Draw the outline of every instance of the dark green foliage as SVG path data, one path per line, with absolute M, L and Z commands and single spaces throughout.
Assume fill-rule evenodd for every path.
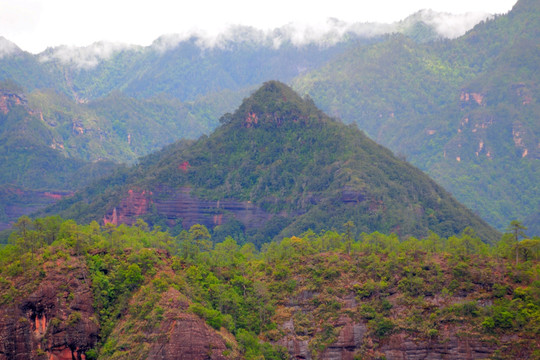
M 394 328 L 394 324 L 393 323 L 390 319 L 380 316 L 375 316 L 375 318 L 369 321 L 369 325 L 374 334 L 378 337 L 382 337 L 386 336 L 390 334 Z
M 350 220 L 354 220 L 355 227 L 348 226 L 350 232 L 396 232 L 402 235 L 425 236 L 429 230 L 448 236 L 462 232 L 466 226 L 472 226 L 484 241 L 493 241 L 499 235 L 477 217 L 456 202 L 452 197 L 416 168 L 396 158 L 387 150 L 370 140 L 354 126 L 346 126 L 328 117 L 318 110 L 311 100 L 301 98 L 284 84 L 272 81 L 265 84 L 242 104 L 229 120 L 208 137 L 204 136 L 192 144 L 181 143 L 170 146 L 160 152 L 141 159 L 140 164 L 87 190 L 59 207 L 71 207 L 61 214 L 83 221 L 102 218 L 105 213 L 115 206 L 128 189 L 139 188 L 158 193 L 160 188 L 191 187 L 193 195 L 213 201 L 232 199 L 251 202 L 276 217 L 263 226 L 245 230 L 244 236 L 258 245 L 278 236 L 300 233 L 310 228 L 316 231 L 332 228 L 340 228 Z M 189 163 L 189 170 L 180 170 L 179 165 Z M 101 192 L 95 189 L 111 183 Z M 106 197 L 92 194 L 109 193 Z M 219 227 L 213 231 L 218 234 L 222 231 Z M 239 232 L 242 227 L 236 222 L 236 227 Z
M 372 138 L 407 158 L 438 181 L 461 201 L 502 231 L 510 219 L 531 217 L 525 225 L 537 227 L 533 214 L 538 210 L 540 166 L 537 144 L 540 133 L 538 118 L 540 81 L 538 69 L 540 54 L 536 40 L 540 34 L 539 22 L 540 10 L 537 2 L 520 0 L 508 15 L 499 16 L 479 24 L 465 35 L 457 39 L 419 44 L 402 35 L 389 36 L 384 42 L 352 48 L 320 68 L 296 78 L 292 86 L 302 94 L 308 93 L 325 112 L 341 117 L 346 123 L 356 123 Z
M 49 61 L 39 61 L 38 57 L 19 51 L 0 59 L 0 79 L 11 79 L 2 86 L 8 90 L 33 92 L 28 98 L 36 116 L 40 111 L 45 118 L 26 128 L 26 137 L 35 141 L 29 130 L 40 128 L 39 137 L 46 140 L 45 148 L 31 149 L 40 154 L 56 145 L 57 152 L 79 159 L 108 159 L 133 162 L 137 157 L 181 137 L 195 137 L 214 128 L 220 115 L 231 111 L 250 90 L 270 78 L 291 82 L 303 94 L 308 92 L 324 110 L 348 123 L 356 123 L 368 134 L 426 171 L 463 202 L 501 231 L 509 219 L 521 218 L 534 235 L 538 232 L 537 217 L 539 164 L 538 159 L 538 71 L 538 5 L 533 1 L 520 0 L 509 14 L 483 22 L 459 39 L 434 41 L 434 28 L 413 17 L 399 26 L 396 34 L 365 39 L 350 33 L 337 44 L 296 46 L 286 41 L 277 46 L 254 29 L 239 28 L 234 30 L 237 41 L 223 39 L 219 46 L 206 48 L 196 36 L 167 48 L 168 39 L 159 39 L 150 47 L 119 50 L 94 66 L 66 63 L 52 57 L 53 48 L 43 54 Z M 254 185 L 253 168 L 248 168 L 235 179 L 245 186 Z M 53 160 L 44 168 L 46 180 L 72 184 L 67 178 L 53 179 L 50 169 L 63 163 Z M 9 158 L 10 171 L 2 171 L 6 176 L 21 173 L 22 158 Z M 326 169 L 309 185 L 316 190 L 329 182 Z M 271 231 L 267 230 L 250 233 L 260 244 Z M 44 174 L 31 170 L 24 180 L 40 181 Z M 217 173 L 206 185 L 218 185 L 224 178 Z M 285 205 L 269 200 L 267 206 L 278 208 Z M 284 174 L 281 186 L 290 182 L 290 174 Z M 435 231 L 453 231 L 451 223 Z M 222 116 L 222 122 L 227 125 L 233 117 Z M 258 185 L 272 187 L 281 184 L 264 182 Z M 83 173 L 78 181 L 97 175 Z M 274 172 L 284 168 L 274 163 Z M 415 232 L 407 228 L 403 235 Z M 86 131 L 80 134 L 80 123 Z

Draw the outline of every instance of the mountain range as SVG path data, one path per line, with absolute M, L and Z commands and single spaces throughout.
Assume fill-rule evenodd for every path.
M 533 1 L 519 1 L 509 14 L 480 24 L 458 39 L 425 44 L 416 44 L 406 37 L 394 36 L 387 41 L 370 46 L 351 49 L 321 68 L 294 80 L 293 87 L 301 93 L 308 93 L 323 110 L 348 122 L 356 123 L 372 138 L 400 154 L 432 176 L 459 199 L 499 229 L 503 229 L 510 218 L 524 219 L 534 233 L 538 232 L 539 189 L 536 180 L 540 175 L 540 159 L 538 91 L 540 79 L 538 69 L 540 54 L 536 45 L 540 32 L 540 3 Z
M 54 48 L 37 55 L 25 53 L 3 38 L 0 62 L 0 77 L 16 83 L 27 102 L 26 109 L 37 119 L 32 129 L 22 126 L 18 131 L 28 138 L 47 140 L 46 146 L 64 158 L 79 162 L 108 160 L 120 163 L 133 163 L 137 158 L 183 137 L 195 138 L 216 128 L 220 114 L 234 110 L 246 96 L 264 81 L 274 78 L 289 83 L 302 95 L 307 93 L 322 110 L 349 123 L 355 123 L 369 136 L 428 173 L 493 226 L 502 231 L 511 219 L 522 219 L 532 233 L 538 233 L 539 190 L 535 180 L 539 172 L 537 105 L 538 73 L 535 66 L 538 54 L 534 42 L 538 33 L 538 5 L 535 1 L 520 0 L 509 14 L 484 21 L 461 37 L 449 40 L 441 38 L 428 12 L 419 13 L 395 27 L 371 32 L 372 36 L 348 28 L 323 42 L 296 44 L 283 28 L 269 35 L 249 28 L 235 28 L 232 36 L 220 38 L 219 46 L 210 46 L 201 37 L 188 38 L 162 37 L 148 48 L 99 44 L 83 49 Z M 8 190 L 2 216 L 4 224 L 37 207 L 12 206 L 18 192 L 73 191 L 79 183 L 59 178 L 51 186 L 46 179 L 55 178 L 53 169 L 41 169 L 38 176 L 26 176 L 26 158 L 24 154 L 9 162 L 4 174 L 20 174 L 18 180 L 10 176 L 3 181 Z M 101 170 L 83 178 L 89 181 L 104 174 Z M 23 124 L 25 116 L 21 115 L 16 124 Z
M 489 19 L 460 37 L 442 38 L 433 12 L 421 12 L 390 28 L 371 27 L 376 36 L 365 36 L 366 26 L 348 27 L 335 20 L 324 42 L 297 41 L 284 27 L 268 34 L 244 27 L 212 44 L 203 38 L 166 36 L 147 48 L 99 43 L 87 48 L 58 47 L 33 56 L 0 37 L 0 229 L 11 227 L 0 234 L 0 360 L 54 360 L 137 359 L 242 360 L 519 359 L 540 359 L 540 240 L 539 235 L 538 46 L 539 1 L 520 0 L 509 14 Z

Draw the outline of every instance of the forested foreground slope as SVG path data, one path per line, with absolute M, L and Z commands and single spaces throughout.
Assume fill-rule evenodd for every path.
M 53 217 L 31 220 L 23 216 L 17 223 L 9 245 L 0 250 L 0 359 L 383 359 L 426 359 L 531 359 L 540 357 L 540 322 L 539 239 L 521 240 L 512 233 L 506 235 L 493 246 L 485 245 L 470 228 L 457 236 L 442 238 L 433 233 L 422 239 L 402 239 L 377 233 L 352 236 L 351 224 L 346 224 L 341 231 L 308 232 L 269 243 L 260 252 L 250 243 L 240 244 L 230 237 L 221 242 L 214 242 L 205 226 L 195 225 L 175 237 L 158 229 L 150 230 L 141 219 L 133 226 L 100 226 L 95 222 L 85 226 Z

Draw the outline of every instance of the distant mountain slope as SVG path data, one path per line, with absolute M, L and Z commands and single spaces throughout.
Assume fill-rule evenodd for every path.
M 59 196 L 45 196 L 44 193 L 65 194 L 75 191 L 112 170 L 119 163 L 133 163 L 139 157 L 173 142 L 182 137 L 196 137 L 216 126 L 220 114 L 231 109 L 230 105 L 241 101 L 237 94 L 229 92 L 213 94 L 189 103 L 182 103 L 175 98 L 159 97 L 140 100 L 128 97 L 117 92 L 98 100 L 82 104 L 52 90 L 35 90 L 28 95 L 16 84 L 4 81 L 0 86 L 0 201 L 0 229 L 7 227 L 10 221 L 58 200 Z
M 405 156 L 413 163 L 430 174 L 462 201 L 499 229 L 504 229 L 511 219 L 524 219 L 534 233 L 540 233 L 537 223 L 525 220 L 540 207 L 540 191 L 537 180 L 540 176 L 540 133 L 538 93 L 540 83 L 538 39 L 540 35 L 540 2 L 520 0 L 509 14 L 482 23 L 457 40 L 418 44 L 402 36 L 392 36 L 385 42 L 350 50 L 321 68 L 294 80 L 293 87 L 302 94 L 309 94 L 323 110 L 348 122 L 356 123 L 378 142 Z
M 304 100 L 281 82 L 268 82 L 244 102 L 235 113 L 222 116 L 222 125 L 214 133 L 191 144 L 183 143 L 170 146 L 141 160 L 140 164 L 123 173 L 107 179 L 48 210 L 54 212 L 64 208 L 59 214 L 83 221 L 98 220 L 116 223 L 133 223 L 140 216 L 154 224 L 162 218 L 170 225 L 180 223 L 186 228 L 198 222 L 214 228 L 237 226 L 259 244 L 275 236 L 305 231 L 309 228 L 315 230 L 341 228 L 346 221 L 353 221 L 358 231 L 396 232 L 402 235 L 427 236 L 429 230 L 447 236 L 458 233 L 468 226 L 472 226 L 485 241 L 497 239 L 498 234 L 419 170 L 393 156 L 391 152 L 371 141 L 354 126 L 347 126 L 326 116 L 316 108 L 311 99 Z
M 61 46 L 48 49 L 34 56 L 21 50 L 7 39 L 0 38 L 3 51 L 0 55 L 0 80 L 11 79 L 22 85 L 26 91 L 46 88 L 55 90 L 80 101 L 101 98 L 115 91 L 120 91 L 131 97 L 146 98 L 164 93 L 184 101 L 191 101 L 200 96 L 225 90 L 238 90 L 257 85 L 269 79 L 277 79 L 287 82 L 300 74 L 317 68 L 351 46 L 378 42 L 384 34 L 401 33 L 419 42 L 457 36 L 488 14 L 470 14 L 454 15 L 425 10 L 418 12 L 399 22 L 389 24 L 367 23 L 347 23 L 331 18 L 323 29 L 304 29 L 291 24 L 269 31 L 265 31 L 243 26 L 232 26 L 214 39 L 200 34 L 193 34 L 189 37 L 177 35 L 164 35 L 146 47 L 114 43 L 100 42 L 84 47 Z M 454 27 L 440 26 L 445 21 L 453 21 Z
M 94 162 L 87 162 L 77 158 L 68 158 L 55 148 L 55 133 L 41 119 L 41 114 L 33 111 L 28 105 L 26 95 L 15 87 L 2 86 L 0 93 L 0 229 L 6 228 L 10 222 L 15 220 L 20 216 L 29 213 L 54 202 L 73 191 L 110 172 L 115 165 L 111 162 L 104 161 Z

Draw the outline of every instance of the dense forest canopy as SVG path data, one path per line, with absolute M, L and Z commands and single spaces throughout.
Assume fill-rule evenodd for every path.
M 353 323 L 365 330 L 364 339 L 353 351 L 357 359 L 377 359 L 389 352 L 388 341 L 403 336 L 414 338 L 418 344 L 450 341 L 456 332 L 463 338 L 483 344 L 485 351 L 503 359 L 534 357 L 539 355 L 540 313 L 540 238 L 523 239 L 521 223 L 512 222 L 507 233 L 494 245 L 484 244 L 469 227 L 458 236 L 442 238 L 434 233 L 420 239 L 375 233 L 352 236 L 354 223 L 348 221 L 337 231 L 307 232 L 266 244 L 259 250 L 250 243 L 239 243 L 231 237 L 216 243 L 205 226 L 195 225 L 175 236 L 158 228 L 151 230 L 141 219 L 133 226 L 100 226 L 95 222 L 84 226 L 56 216 L 31 220 L 26 217 L 19 219 L 7 245 L 0 250 L 0 312 L 4 314 L 10 306 L 35 298 L 37 290 L 78 273 L 79 285 L 59 285 L 57 309 L 41 309 L 48 322 L 41 335 L 43 347 L 31 349 L 32 359 L 55 351 L 49 345 L 55 341 L 54 333 L 67 331 L 66 345 L 91 359 L 119 359 L 144 358 L 153 353 L 155 343 L 167 333 L 161 325 L 181 316 L 203 318 L 214 337 L 226 343 L 219 356 L 232 359 L 287 359 L 295 352 L 284 339 L 307 340 L 309 353 L 313 356 L 325 355 L 341 337 L 342 330 Z M 94 313 L 86 313 L 80 302 L 83 285 L 88 286 Z M 96 337 L 73 336 L 84 326 L 94 329 Z M 4 335 L 3 354 L 12 335 Z

